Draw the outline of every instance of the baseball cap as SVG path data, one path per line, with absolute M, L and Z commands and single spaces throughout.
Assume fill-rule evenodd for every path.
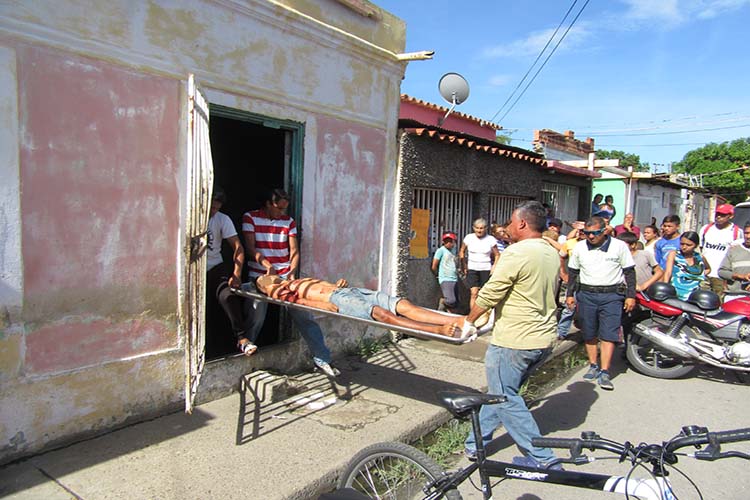
M 734 213 L 734 209 L 733 205 L 729 204 L 722 204 L 718 206 L 717 207 L 715 211 L 715 212 L 719 214 L 729 214 L 733 215 Z
M 450 232 L 446 232 L 444 233 L 443 234 L 441 240 L 451 239 L 455 241 L 457 241 L 457 237 L 455 233 Z
M 559 218 L 551 218 L 548 223 L 548 226 L 555 226 L 559 228 L 562 228 L 563 223 L 562 222 Z

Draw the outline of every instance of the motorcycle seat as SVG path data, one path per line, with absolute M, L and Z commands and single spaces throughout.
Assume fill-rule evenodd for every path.
M 723 311 L 719 308 L 709 310 L 705 310 L 689 302 L 685 301 L 675 298 L 669 298 L 671 299 L 664 300 L 663 303 L 682 310 L 689 313 L 696 314 L 704 315 L 708 317 L 712 317 L 717 315 Z

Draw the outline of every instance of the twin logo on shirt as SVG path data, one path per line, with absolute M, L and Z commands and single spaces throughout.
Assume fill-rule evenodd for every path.
M 727 245 L 722 243 L 716 244 L 706 242 L 704 245 L 704 250 L 712 250 L 725 251 L 729 248 L 728 247 Z

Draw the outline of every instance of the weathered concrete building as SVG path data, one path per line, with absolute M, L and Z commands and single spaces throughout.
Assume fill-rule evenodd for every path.
M 454 231 L 460 239 L 471 232 L 471 222 L 481 216 L 489 222 L 505 223 L 519 202 L 531 199 L 543 200 L 545 193 L 559 185 L 572 186 L 581 192 L 581 211 L 586 207 L 585 197 L 590 193 L 591 178 L 600 174 L 546 160 L 538 153 L 498 143 L 495 139 L 498 126 L 462 113 L 452 113 L 439 128 L 436 123 L 446 114 L 447 109 L 409 96 L 402 96 L 399 126 L 399 203 L 400 251 L 398 257 L 398 267 L 408 279 L 399 282 L 399 291 L 418 304 L 435 308 L 441 292 L 429 268 L 433 253 L 441 245 L 440 236 L 445 231 Z M 416 255 L 410 248 L 414 209 L 430 211 L 426 250 Z M 462 302 L 469 303 L 467 292 L 462 294 Z M 577 196 L 574 201 L 577 209 L 580 200 Z
M 393 288 L 397 216 L 395 212 L 397 108 L 404 64 L 398 56 L 405 44 L 405 23 L 366 2 L 352 1 L 240 0 L 42 1 L 0 3 L 0 178 L 1 231 L 0 255 L 0 462 L 191 403 L 203 360 L 200 306 L 204 297 L 200 259 L 191 259 L 190 241 L 200 243 L 212 177 L 230 193 L 227 211 L 236 223 L 260 184 L 290 190 L 300 233 L 302 275 L 331 279 L 345 276 L 353 283 L 386 290 Z M 294 370 L 310 364 L 305 344 L 281 327 L 254 358 L 226 357 L 207 363 L 198 399 L 224 394 L 252 367 Z M 339 352 L 356 339 L 341 324 L 325 323 L 329 345 Z M 192 73 L 208 104 L 200 108 L 200 94 L 188 91 L 188 75 Z

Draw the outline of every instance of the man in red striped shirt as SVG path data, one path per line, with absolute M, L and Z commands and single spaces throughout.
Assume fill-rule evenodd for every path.
M 256 278 L 263 275 L 278 275 L 283 278 L 292 280 L 296 278 L 299 264 L 299 256 L 296 223 L 287 213 L 289 205 L 289 195 L 281 189 L 273 189 L 263 194 L 260 209 L 245 213 L 243 217 L 242 230 L 248 255 L 248 266 L 250 282 L 254 283 Z M 330 366 L 331 354 L 324 341 L 321 329 L 309 311 L 290 309 L 289 314 L 313 353 L 313 360 L 316 366 L 328 376 L 338 376 L 338 371 Z M 252 305 L 254 310 L 252 324 L 248 332 L 250 348 L 240 344 L 240 349 L 245 353 L 255 349 L 254 343 L 264 322 L 267 308 L 267 302 L 255 300 Z
M 258 277 L 265 274 L 276 274 L 286 279 L 295 279 L 299 261 L 299 257 L 297 241 L 297 230 L 295 222 L 287 213 L 289 202 L 287 194 L 283 190 L 275 189 L 270 195 L 270 199 L 264 201 L 264 206 L 258 210 L 248 212 L 243 215 L 242 230 L 247 247 L 251 258 L 248 262 L 249 266 L 249 276 L 253 281 Z

